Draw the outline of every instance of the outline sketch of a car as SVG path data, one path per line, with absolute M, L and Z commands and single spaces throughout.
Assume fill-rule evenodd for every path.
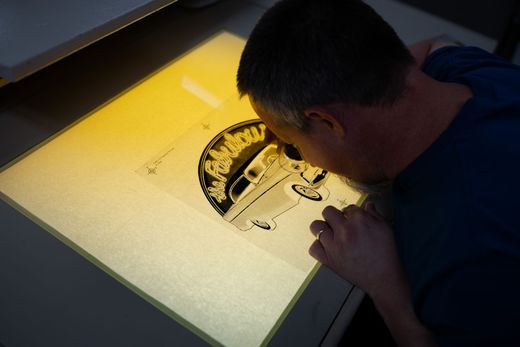
M 285 145 L 281 153 L 277 153 L 277 145 L 271 144 L 263 149 L 255 156 L 237 179 L 230 185 L 229 194 L 233 204 L 223 216 L 224 219 L 242 230 L 249 230 L 254 225 L 266 230 L 272 230 L 277 226 L 273 219 L 297 205 L 302 197 L 315 201 L 320 201 L 328 198 L 329 192 L 323 185 L 330 174 L 325 170 L 314 167 L 303 161 L 298 152 L 293 146 Z

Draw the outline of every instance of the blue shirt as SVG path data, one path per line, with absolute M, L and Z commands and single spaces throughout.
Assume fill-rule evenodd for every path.
M 433 333 L 439 346 L 520 346 L 520 67 L 475 47 L 446 47 L 433 52 L 424 63 L 422 70 L 436 80 L 464 84 L 470 87 L 474 96 L 468 100 L 449 126 L 434 143 L 402 172 L 394 183 L 395 232 L 398 249 L 411 284 L 414 307 L 419 318 Z

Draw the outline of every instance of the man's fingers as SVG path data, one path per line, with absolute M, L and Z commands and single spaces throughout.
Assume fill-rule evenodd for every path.
M 328 206 L 323 210 L 322 215 L 327 223 L 330 225 L 333 230 L 339 228 L 345 220 L 345 216 L 344 215 L 341 211 L 336 208 L 332 206 Z
M 312 244 L 309 249 L 309 253 L 310 255 L 321 263 L 325 265 L 327 265 L 327 256 L 324 248 L 320 241 L 316 240 Z
M 334 238 L 333 231 L 328 223 L 322 220 L 316 220 L 311 223 L 310 228 L 311 232 L 317 239 L 319 234 L 319 240 L 325 247 L 329 247 Z
M 326 222 L 322 220 L 314 220 L 310 225 L 309 229 L 314 236 L 316 236 L 318 232 L 328 226 Z
M 348 219 L 352 217 L 356 212 L 357 211 L 361 209 L 359 206 L 352 204 L 342 209 L 342 212 L 345 218 Z
M 375 207 L 375 205 L 373 202 L 369 202 L 364 205 L 364 207 L 360 207 L 356 205 L 350 205 L 342 209 L 342 211 L 344 215 L 347 220 L 351 219 L 356 213 L 360 213 L 362 214 L 366 212 L 367 213 L 378 220 L 384 220 L 384 218 L 380 215 Z

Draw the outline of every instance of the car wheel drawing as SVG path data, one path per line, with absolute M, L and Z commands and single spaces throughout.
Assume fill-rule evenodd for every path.
M 255 219 L 251 219 L 250 221 L 256 226 L 266 230 L 271 230 L 275 228 L 273 227 L 267 222 Z
M 315 190 L 307 186 L 297 184 L 293 184 L 291 188 L 297 193 L 306 198 L 315 201 L 319 201 L 323 200 L 322 196 Z

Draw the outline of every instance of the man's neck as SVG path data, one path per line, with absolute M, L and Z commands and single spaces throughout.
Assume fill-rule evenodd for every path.
M 448 127 L 459 112 L 466 101 L 472 97 L 472 92 L 467 86 L 459 84 L 438 82 L 418 70 L 411 73 L 409 83 L 409 88 L 406 94 L 392 109 L 389 120 L 393 124 L 388 124 L 390 131 L 387 160 L 384 164 L 387 177 L 391 179 L 396 177 L 410 164 L 435 142 Z

